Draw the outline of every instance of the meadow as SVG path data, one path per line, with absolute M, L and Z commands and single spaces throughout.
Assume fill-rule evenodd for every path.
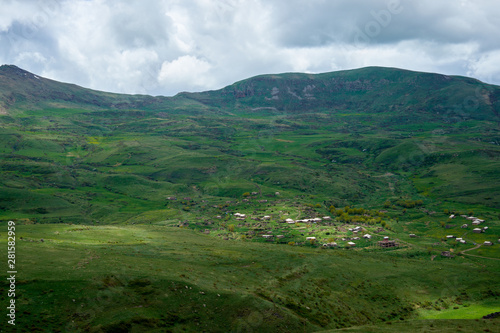
M 232 331 L 285 332 L 305 330 L 311 332 L 332 328 L 379 324 L 394 322 L 397 328 L 404 322 L 410 327 L 415 319 L 428 318 L 479 318 L 499 308 L 499 262 L 486 259 L 461 257 L 430 260 L 429 256 L 414 249 L 383 251 L 371 251 L 359 249 L 330 249 L 233 241 L 223 241 L 186 229 L 164 226 L 90 226 L 59 224 L 22 224 L 17 226 L 17 303 L 19 310 L 17 332 L 56 331 L 116 332 L 121 331 L 206 331 L 223 332 Z M 485 328 L 498 327 L 498 321 L 482 320 L 473 324 Z

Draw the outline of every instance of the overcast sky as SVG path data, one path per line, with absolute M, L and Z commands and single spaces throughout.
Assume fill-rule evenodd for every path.
M 316 73 L 371 66 L 383 66 L 474 77 L 489 83 L 500 84 L 500 7 L 496 0 L 255 0 L 1 0 L 0 21 L 0 64 L 13 64 L 39 75 L 99 90 L 126 93 L 141 93 L 170 96 L 182 91 L 200 91 L 220 88 L 239 80 L 265 73 L 300 72 Z

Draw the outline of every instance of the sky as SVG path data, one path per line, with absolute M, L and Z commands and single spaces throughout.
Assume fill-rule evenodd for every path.
M 0 15 L 0 64 L 12 64 L 41 76 L 98 90 L 122 93 L 172 96 L 179 92 L 214 90 L 256 75 L 289 72 L 319 73 L 373 66 L 395 67 L 412 70 L 473 77 L 485 82 L 500 85 L 500 5 L 494 0 L 241 0 L 2 0 Z

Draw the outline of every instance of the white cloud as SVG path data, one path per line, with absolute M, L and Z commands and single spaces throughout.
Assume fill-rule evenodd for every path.
M 158 77 L 159 83 L 167 87 L 176 87 L 181 90 L 189 90 L 195 88 L 209 89 L 213 81 L 210 76 L 211 65 L 207 62 L 190 55 L 182 56 L 172 61 L 165 61 L 162 65 Z
M 220 88 L 241 79 L 260 74 L 297 71 L 308 72 L 322 72 L 376 65 L 472 76 L 494 83 L 500 83 L 497 66 L 500 49 L 500 7 L 492 0 L 463 1 L 447 0 L 440 1 L 356 0 L 329 1 L 319 0 L 220 0 L 145 0 L 139 1 L 85 0 L 3 1 L 0 16 L 0 63 L 12 63 L 38 74 L 96 89 L 116 92 L 172 95 L 183 90 L 191 91 Z M 387 22 L 376 16 L 390 10 L 390 3 L 395 4 L 399 12 L 392 12 Z
M 471 62 L 469 71 L 465 74 L 467 75 L 475 77 L 485 82 L 500 82 L 500 66 L 499 68 L 500 60 L 500 50 L 496 50 L 481 55 L 476 61 Z

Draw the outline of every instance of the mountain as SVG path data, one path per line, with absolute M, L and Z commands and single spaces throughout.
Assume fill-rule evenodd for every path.
M 163 109 L 167 109 L 175 106 L 179 99 L 162 97 L 160 96 L 156 97 L 143 95 L 134 95 L 116 94 L 86 89 L 76 85 L 58 82 L 38 76 L 13 65 L 2 65 L 0 68 L 0 106 L 4 114 L 10 109 L 16 109 L 20 110 L 25 109 L 62 108 L 76 108 L 93 110 L 104 109 L 113 109 L 117 110 L 130 109 L 143 109 L 148 110 Z
M 320 74 L 299 74 L 263 75 L 244 80 L 219 90 L 196 93 L 181 93 L 174 97 L 113 94 L 88 89 L 43 78 L 14 66 L 0 66 L 0 103 L 5 114 L 0 120 L 5 124 L 3 157 L 14 156 L 24 163 L 68 164 L 88 170 L 131 164 L 143 167 L 132 172 L 134 179 L 149 188 L 151 181 L 164 181 L 166 194 L 178 186 L 197 185 L 207 194 L 219 197 L 233 197 L 265 185 L 271 190 L 324 195 L 340 205 L 373 201 L 375 192 L 386 193 L 377 199 L 396 194 L 397 190 L 387 192 L 387 184 L 372 177 L 387 172 L 399 175 L 416 193 L 463 202 L 473 202 L 500 209 L 499 189 L 495 181 L 500 138 L 498 134 L 500 88 L 474 79 L 375 67 Z M 95 184 L 103 185 L 95 178 L 122 179 L 110 169 L 94 172 L 86 181 L 73 177 L 55 182 L 64 187 L 74 187 L 95 179 Z M 31 178 L 7 173 L 4 182 L 13 177 L 22 184 Z M 4 166 L 18 163 L 7 157 Z M 41 137 L 40 131 L 50 133 L 49 137 Z M 457 171 L 450 180 L 449 170 Z M 234 179 L 221 185 L 221 179 Z M 55 173 L 42 167 L 49 176 Z M 171 164 L 167 156 L 176 156 Z M 42 181 L 35 186 L 47 187 Z M 346 179 L 356 180 L 346 184 Z M 129 146 L 117 142 L 129 142 Z
M 499 121 L 500 89 L 496 86 L 485 84 L 475 79 L 428 73 L 423 73 L 391 68 L 370 67 L 361 69 L 318 74 L 293 73 L 274 75 L 262 75 L 238 82 L 220 90 L 195 93 L 181 93 L 173 98 L 136 95 L 113 94 L 86 89 L 75 85 L 62 83 L 40 77 L 12 65 L 2 65 L 0 69 L 0 100 L 4 109 L 43 104 L 64 107 L 76 106 L 95 109 L 146 109 L 161 110 L 169 109 L 178 104 L 179 98 L 198 102 L 210 108 L 230 108 L 235 111 L 241 110 L 266 108 L 270 110 L 275 109 L 281 112 L 299 113 L 318 111 L 357 111 L 382 117 L 388 112 L 401 118 L 421 117 L 425 120 L 437 119 L 446 122 L 460 121 L 469 118 L 473 119 Z M 199 104 L 192 102 L 190 106 Z
M 263 75 L 241 81 L 220 90 L 191 94 L 180 94 L 211 106 L 240 107 L 269 107 L 288 112 L 335 111 L 356 110 L 360 112 L 379 115 L 389 111 L 405 118 L 417 113 L 423 116 L 442 118 L 445 113 L 448 122 L 468 118 L 498 121 L 499 99 L 500 95 L 498 87 L 486 84 L 474 79 L 462 77 L 453 77 L 437 74 L 415 72 L 391 68 L 370 67 L 361 69 L 320 74 L 306 74 L 296 73 L 276 75 Z M 465 112 L 459 108 L 474 109 Z
M 15 222 L 19 272 L 18 295 L 19 329 L 27 331 L 123 332 L 130 331 L 208 331 L 311 332 L 357 326 L 358 331 L 397 331 L 432 330 L 438 327 L 472 332 L 498 330 L 498 321 L 475 321 L 498 310 L 499 285 L 500 185 L 499 87 L 470 78 L 375 67 L 320 74 L 291 73 L 253 77 L 212 92 L 181 93 L 173 97 L 113 94 L 46 79 L 13 66 L 0 66 L 0 225 Z M 7 239 L 7 226 L 0 228 L 0 237 Z

